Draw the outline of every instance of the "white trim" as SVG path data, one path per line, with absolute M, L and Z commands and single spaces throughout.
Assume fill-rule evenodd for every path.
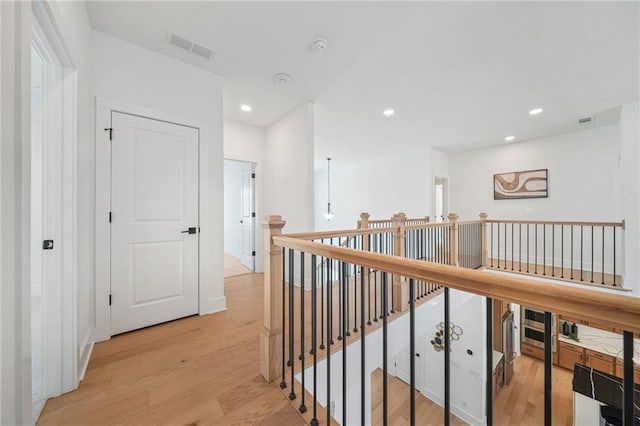
M 79 381 L 83 380 L 86 372 L 95 343 L 93 338 L 94 332 L 94 327 L 91 327 L 87 332 L 84 337 L 80 346 L 79 345 L 78 357 L 79 361 L 78 366 L 78 373 Z
M 471 425 L 481 425 L 485 424 L 485 418 L 479 419 L 469 413 L 463 409 L 452 403 L 451 408 L 451 413 L 462 420 Z M 419 391 L 423 396 L 437 404 L 442 407 L 444 406 L 444 402 L 442 397 L 426 389 L 419 389 Z
M 111 112 L 115 111 L 196 128 L 199 132 L 199 224 L 201 228 L 199 254 L 199 315 L 218 312 L 226 309 L 226 298 L 222 296 L 212 296 L 208 290 L 214 281 L 215 272 L 211 268 L 211 259 L 214 251 L 208 242 L 216 239 L 214 232 L 216 218 L 212 218 L 209 210 L 210 190 L 206 177 L 216 166 L 208 162 L 210 145 L 208 142 L 211 129 L 203 122 L 148 108 L 117 101 L 96 97 L 95 137 L 96 141 L 96 227 L 95 274 L 96 290 L 95 295 L 96 311 L 95 342 L 109 340 L 111 336 L 109 299 L 110 287 L 110 226 L 108 220 L 108 214 L 110 210 L 111 178 L 110 170 L 111 148 L 109 133 L 103 130 L 111 127 Z

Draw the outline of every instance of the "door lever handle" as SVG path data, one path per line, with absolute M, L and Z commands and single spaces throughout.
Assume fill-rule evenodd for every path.
M 181 231 L 181 233 L 186 234 L 196 234 L 197 232 L 197 227 L 191 227 L 186 230 Z

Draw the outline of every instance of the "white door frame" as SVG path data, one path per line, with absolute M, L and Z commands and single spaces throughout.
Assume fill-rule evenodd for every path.
M 449 206 L 448 207 L 449 199 L 449 181 L 448 177 L 435 175 L 433 177 L 432 192 L 433 190 L 433 208 L 434 220 L 431 222 L 448 221 L 447 217 Z M 440 219 L 436 217 L 435 207 L 436 205 L 436 194 L 435 187 L 438 180 L 442 180 L 444 182 L 443 189 L 443 214 L 444 218 Z
M 61 105 L 57 112 L 62 124 L 56 123 L 54 128 L 49 127 L 51 123 L 45 125 L 46 131 L 55 132 L 60 139 L 59 150 L 55 155 L 54 164 L 50 165 L 58 181 L 53 197 L 56 201 L 54 208 L 56 217 L 50 218 L 55 229 L 50 231 L 54 240 L 54 250 L 58 255 L 53 261 L 52 270 L 57 275 L 47 282 L 48 289 L 43 289 L 43 317 L 44 321 L 43 364 L 44 393 L 46 397 L 54 397 L 77 388 L 79 381 L 77 333 L 77 282 L 76 278 L 77 264 L 76 239 L 77 231 L 77 159 L 76 155 L 78 126 L 77 111 L 77 74 L 72 56 L 66 43 L 60 35 L 59 25 L 47 2 L 33 2 L 32 40 L 39 50 L 44 51 L 55 66 L 56 79 L 60 79 L 60 87 L 56 89 Z M 46 209 L 44 214 L 51 214 L 51 209 Z M 29 176 L 31 172 L 29 163 Z
M 96 97 L 96 126 L 95 130 L 96 150 L 96 203 L 95 290 L 96 316 L 95 341 L 103 341 L 111 339 L 111 313 L 109 301 L 111 273 L 110 268 L 110 225 L 108 219 L 110 209 L 111 187 L 111 146 L 108 129 L 111 125 L 111 112 L 118 112 L 190 127 L 197 129 L 199 133 L 199 201 L 198 212 L 202 231 L 200 235 L 198 273 L 199 306 L 198 311 L 201 315 L 226 309 L 224 297 L 211 297 L 205 284 L 212 275 L 209 267 L 213 254 L 209 245 L 204 241 L 215 221 L 207 216 L 208 211 L 206 191 L 210 190 L 205 177 L 215 165 L 207 164 L 203 151 L 208 148 L 202 143 L 207 140 L 207 126 L 202 122 L 161 112 L 145 107 Z

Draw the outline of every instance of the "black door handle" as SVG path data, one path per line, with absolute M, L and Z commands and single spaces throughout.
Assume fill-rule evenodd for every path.
M 191 227 L 186 230 L 181 231 L 181 233 L 186 234 L 196 234 L 197 232 L 197 227 Z

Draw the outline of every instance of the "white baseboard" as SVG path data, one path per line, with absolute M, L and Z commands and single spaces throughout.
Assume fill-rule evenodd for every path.
M 206 304 L 203 309 L 200 310 L 199 314 L 204 315 L 224 311 L 227 309 L 226 300 L 226 296 L 221 296 L 209 299 L 208 299 Z
M 451 406 L 451 413 L 462 420 L 471 425 L 484 425 L 484 419 L 478 419 L 474 416 L 470 414 L 463 409 L 453 404 Z M 424 396 L 442 407 L 444 406 L 444 402 L 442 397 L 425 389 L 420 391 Z
M 78 365 L 78 380 L 82 381 L 86 372 L 88 365 L 95 343 L 94 334 L 95 328 L 91 327 L 85 335 L 79 348 Z

